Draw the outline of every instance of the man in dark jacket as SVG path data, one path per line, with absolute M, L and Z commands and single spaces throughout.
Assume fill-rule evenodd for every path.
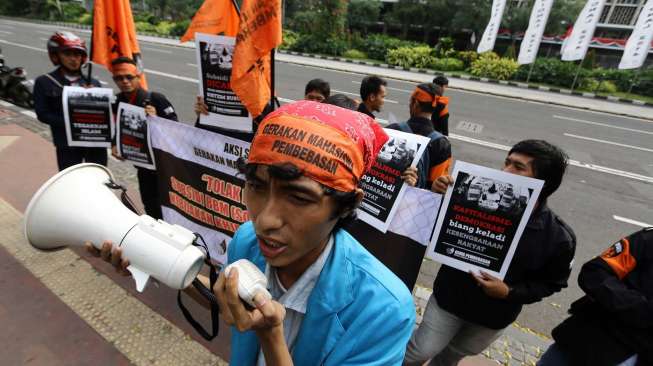
M 140 82 L 140 73 L 134 60 L 126 57 L 121 57 L 112 61 L 112 66 L 113 80 L 121 91 L 117 95 L 116 102 L 114 105 L 114 113 L 116 112 L 119 103 L 126 103 L 144 108 L 147 115 L 154 116 L 159 116 L 166 119 L 177 121 L 178 118 L 174 108 L 163 94 L 148 91 L 142 88 Z M 144 168 L 136 167 L 140 193 L 145 210 L 148 215 L 156 219 L 162 219 L 162 214 L 159 200 L 157 174 L 156 171 Z
M 546 204 L 547 198 L 556 191 L 560 184 L 567 166 L 567 155 L 560 149 L 542 140 L 525 140 L 514 145 L 506 158 L 503 171 L 519 175 L 541 179 L 545 182 L 536 206 L 520 239 L 504 281 L 483 272 L 479 275 L 474 275 L 443 265 L 435 279 L 433 294 L 429 300 L 421 325 L 412 336 L 407 348 L 405 365 L 420 365 L 432 358 L 431 365 L 456 365 L 463 357 L 480 353 L 499 337 L 505 328 L 517 318 L 524 304 L 535 303 L 567 286 L 575 250 L 576 240 L 573 232 Z M 432 185 L 435 191 L 443 193 L 453 182 L 452 176 L 442 176 Z
M 538 365 L 544 366 L 587 365 L 605 366 L 620 365 L 653 365 L 653 228 L 647 228 L 632 234 L 615 243 L 602 254 L 584 264 L 579 275 L 579 285 L 586 295 L 572 304 L 570 310 L 571 316 L 554 329 L 552 333 L 555 342 L 542 357 Z
M 433 79 L 433 84 L 434 84 L 440 87 L 441 93 L 437 98 L 437 104 L 435 110 L 432 115 L 431 118 L 435 130 L 446 136 L 450 135 L 448 126 L 449 120 L 449 98 L 443 95 L 447 87 L 449 82 L 447 77 L 443 75 L 439 75 Z
M 380 112 L 384 104 L 386 93 L 386 88 L 387 82 L 383 79 L 377 76 L 367 76 L 361 81 L 360 94 L 362 101 L 359 105 L 358 111 L 367 115 L 373 118 L 376 118 L 373 112 Z
M 35 110 L 38 120 L 50 126 L 59 170 L 84 162 L 90 162 L 103 165 L 107 165 L 107 153 L 105 148 L 81 147 L 74 147 L 68 146 L 63 109 L 62 95 L 64 86 L 100 87 L 101 85 L 97 79 L 85 80 L 81 72 L 81 66 L 86 62 L 87 52 L 85 41 L 70 32 L 56 32 L 48 41 L 47 45 L 49 58 L 57 68 L 53 71 L 47 74 L 39 76 L 35 81 L 34 94 Z

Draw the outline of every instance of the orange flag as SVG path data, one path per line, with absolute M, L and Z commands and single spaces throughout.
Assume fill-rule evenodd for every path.
M 129 0 L 95 0 L 94 4 L 91 61 L 97 64 L 103 65 L 111 72 L 111 61 L 119 57 L 128 57 L 137 62 L 139 71 L 141 74 L 141 86 L 147 90 L 147 83 L 144 75 L 140 50 L 136 36 L 136 32 L 130 5 Z
M 236 36 L 238 31 L 239 19 L 237 11 L 232 0 L 205 0 L 194 16 L 187 30 L 180 40 L 182 43 L 193 39 L 196 32 L 211 34 L 222 34 L 228 36 Z
M 270 52 L 282 42 L 281 13 L 281 0 L 244 0 L 241 8 L 240 23 L 234 52 L 231 79 L 231 87 L 253 117 L 260 115 L 271 97 L 271 73 Z

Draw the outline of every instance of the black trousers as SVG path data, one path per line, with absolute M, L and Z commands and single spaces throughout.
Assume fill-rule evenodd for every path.
M 157 172 L 156 171 L 142 168 L 137 168 L 137 176 L 139 185 L 139 189 L 146 214 L 156 219 L 162 219 L 162 212 L 159 198 Z
M 106 148 L 75 147 L 61 146 L 55 146 L 56 150 L 56 154 L 59 171 L 61 171 L 71 166 L 85 162 L 88 163 L 94 163 L 107 166 L 107 160 L 108 158 Z

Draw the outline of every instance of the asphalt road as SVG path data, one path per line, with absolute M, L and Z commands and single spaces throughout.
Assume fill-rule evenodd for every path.
M 505 147 L 527 138 L 545 139 L 563 148 L 577 164 L 571 166 L 559 191 L 551 197 L 549 204 L 574 229 L 578 239 L 576 260 L 569 288 L 537 304 L 527 306 L 518 320 L 520 324 L 546 334 L 563 319 L 570 303 L 581 295 L 576 279 L 581 264 L 601 252 L 619 238 L 639 229 L 642 224 L 653 224 L 653 122 L 601 113 L 449 89 L 446 94 L 451 97 L 450 132 L 456 135 L 452 140 L 454 158 L 491 167 L 500 167 L 505 156 Z M 150 89 L 164 93 L 176 108 L 181 119 L 190 123 L 194 121 L 193 105 L 197 89 L 196 50 L 141 42 L 141 46 Z M 31 79 L 52 69 L 45 51 L 45 42 L 57 27 L 0 20 L 0 42 L 7 64 L 26 67 Z M 277 94 L 282 98 L 294 100 L 302 98 L 305 83 L 312 78 L 320 77 L 331 82 L 332 93 L 342 92 L 357 96 L 362 75 L 278 62 L 276 66 Z M 389 80 L 385 109 L 378 117 L 388 120 L 392 113 L 399 121 L 408 118 L 408 97 L 414 86 L 407 82 Z M 94 75 L 112 87 L 112 82 L 107 72 L 99 67 L 94 67 Z M 79 31 L 80 35 L 88 40 L 89 32 Z

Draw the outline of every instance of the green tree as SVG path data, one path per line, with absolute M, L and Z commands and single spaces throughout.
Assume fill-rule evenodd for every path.
M 482 34 L 491 14 L 491 1 L 483 0 L 457 0 L 457 11 L 451 22 L 451 32 L 453 33 L 466 32 L 464 31 L 470 32 L 475 35 L 476 43 L 472 46 L 475 48 L 476 44 L 480 41 Z
M 524 32 L 528 26 L 530 15 L 534 1 L 530 1 L 521 3 L 511 2 L 509 4 L 504 11 L 501 28 L 508 30 L 510 33 L 511 47 L 515 48 L 516 39 L 515 36 L 517 32 Z
M 573 26 L 573 24 L 580 13 L 585 3 L 585 0 L 555 0 L 545 30 L 545 34 L 550 35 L 557 35 L 564 34 L 570 26 Z
M 350 0 L 347 15 L 347 21 L 350 32 L 353 28 L 362 29 L 366 35 L 368 25 L 378 21 L 382 5 L 381 1 L 377 0 Z
M 423 4 L 422 0 L 400 0 L 394 4 L 392 10 L 385 15 L 385 22 L 394 25 L 399 25 L 401 28 L 401 34 L 403 38 L 407 37 L 409 29 L 411 25 L 424 25 L 428 16 L 425 5 Z

